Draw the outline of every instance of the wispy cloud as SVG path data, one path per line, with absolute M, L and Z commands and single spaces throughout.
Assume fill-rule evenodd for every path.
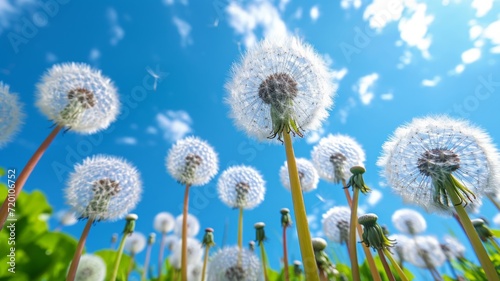
M 192 30 L 191 25 L 187 22 L 175 16 L 174 16 L 172 22 L 173 20 L 173 23 L 176 27 L 180 36 L 181 36 L 181 46 L 185 46 L 190 45 L 194 42 L 193 41 L 190 35 Z
M 316 6 L 311 7 L 310 12 L 310 16 L 313 22 L 314 20 L 314 22 L 319 18 L 320 14 L 320 13 L 318 5 L 314 5 Z
M 471 4 L 472 8 L 473 8 L 476 10 L 476 14 L 475 16 L 479 18 L 485 16 L 491 9 L 493 5 L 493 0 L 473 0 Z
M 492 45 L 494 45 L 490 50 L 491 53 L 500 53 L 500 31 L 499 33 L 500 27 L 500 19 L 489 24 L 484 30 L 483 34 L 484 38 L 485 38 L 489 39 Z
M 322 128 L 319 129 L 314 131 L 308 132 L 306 139 L 306 142 L 309 144 L 313 144 L 319 141 L 322 136 L 323 136 L 325 132 L 326 131 Z
M 354 90 L 357 91 L 358 94 L 361 101 L 364 105 L 369 105 L 375 96 L 374 91 L 373 93 L 373 88 L 376 82 L 379 78 L 379 76 L 377 73 L 373 73 L 362 77 L 358 80 L 358 83 L 354 86 Z
M 415 47 L 421 51 L 423 58 L 429 58 L 430 56 L 428 50 L 431 44 L 431 39 L 428 33 L 428 26 L 433 22 L 434 17 L 426 14 L 427 4 L 421 3 L 417 5 L 413 14 L 410 18 L 403 18 L 400 20 L 398 28 L 399 28 L 400 34 L 401 39 L 410 47 Z
M 469 64 L 474 62 L 478 60 L 481 56 L 481 49 L 479 48 L 472 48 L 463 52 L 461 56 L 462 62 L 465 64 Z
M 89 60 L 95 63 L 100 59 L 101 55 L 100 50 L 96 48 L 92 48 L 90 51 L 89 56 Z
M 165 5 L 169 6 L 174 5 L 176 1 L 174 1 L 176 0 L 164 0 L 162 1 Z M 177 1 L 178 2 L 182 4 L 183 5 L 187 6 L 188 4 L 188 0 L 179 0 L 181 1 Z
M 115 140 L 115 141 L 117 144 L 128 145 L 136 145 L 137 143 L 137 139 L 133 137 L 127 136 L 125 137 L 120 137 Z
M 425 79 L 421 81 L 422 86 L 429 87 L 434 87 L 441 81 L 441 77 L 439 76 L 435 76 L 431 79 Z
M 17 16 L 23 13 L 26 9 L 30 9 L 36 7 L 35 4 L 39 3 L 33 0 L 15 1 L 4 0 L 0 0 L 0 35 L 6 30 L 10 28 L 12 23 L 17 20 Z
M 148 126 L 146 129 L 146 133 L 148 134 L 155 135 L 159 132 L 158 131 L 155 127 L 151 126 Z
M 264 37 L 282 36 L 288 33 L 286 26 L 277 8 L 268 0 L 263 1 L 255 1 L 244 6 L 240 3 L 232 2 L 226 7 L 226 13 L 229 15 L 228 20 L 229 24 L 234 30 L 238 34 L 243 36 L 243 43 L 247 48 L 253 46 L 258 40 L 255 32 L 256 30 L 262 28 Z
M 164 139 L 171 142 L 174 142 L 182 138 L 187 134 L 193 131 L 191 127 L 192 123 L 191 118 L 187 112 L 182 110 L 176 111 L 169 110 L 165 112 L 156 114 L 156 118 L 157 124 L 160 130 L 162 131 Z
M 54 53 L 48 52 L 46 54 L 46 61 L 49 63 L 53 63 L 57 61 L 58 59 L 58 58 Z
M 351 7 L 355 9 L 359 9 L 360 8 L 362 3 L 361 0 L 341 0 L 341 2 L 340 4 L 343 9 L 347 9 L 351 8 Z
M 124 30 L 123 29 L 119 24 L 117 11 L 113 8 L 108 8 L 107 13 L 107 18 L 110 25 L 111 38 L 110 39 L 110 44 L 114 46 L 118 44 L 118 42 L 122 40 L 124 38 L 125 34 Z
M 372 189 L 367 198 L 366 201 L 367 204 L 372 207 L 378 204 L 383 197 L 383 193 L 376 189 Z
M 380 98 L 383 100 L 388 101 L 393 100 L 394 95 L 392 94 L 394 93 L 386 93 L 381 95 L 380 94 Z

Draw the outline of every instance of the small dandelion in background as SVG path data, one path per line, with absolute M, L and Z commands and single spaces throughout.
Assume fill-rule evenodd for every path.
M 426 222 L 424 218 L 421 214 L 416 211 L 409 209 L 400 209 L 395 211 L 392 216 L 392 220 L 393 224 L 397 230 L 405 234 L 409 234 L 413 236 L 414 235 L 419 234 L 425 231 L 427 226 Z
M 194 238 L 188 237 L 187 240 L 187 266 L 192 265 L 201 262 L 203 255 L 203 250 L 200 241 Z M 177 269 L 181 269 L 182 244 L 182 240 L 178 240 L 178 241 L 174 243 L 172 249 L 171 254 L 169 258 L 170 263 L 173 267 Z
M 323 231 L 326 237 L 331 241 L 341 244 L 347 244 L 349 237 L 349 230 L 351 211 L 349 207 L 342 206 L 338 206 L 332 208 L 325 213 L 322 217 L 322 221 Z
M 465 253 L 466 249 L 464 245 L 456 238 L 452 236 L 448 235 L 443 236 L 443 242 L 441 245 L 441 247 L 446 256 L 448 260 L 459 259 L 464 259 L 465 257 Z
M 165 212 L 161 212 L 156 215 L 154 219 L 153 226 L 155 230 L 161 233 L 160 247 L 158 259 L 158 279 L 162 280 L 161 279 L 163 264 L 164 257 L 165 239 L 167 234 L 174 229 L 175 225 L 175 220 L 172 214 Z
M 76 216 L 74 211 L 70 210 L 59 210 L 54 216 L 58 222 L 58 226 L 53 230 L 56 231 L 60 231 L 63 227 L 68 226 L 74 225 L 78 222 L 78 218 Z
M 232 281 L 236 280 L 241 281 L 249 281 L 262 280 L 263 276 L 259 259 L 254 253 L 249 250 L 245 249 L 240 250 L 239 247 L 234 246 L 221 249 L 213 255 L 209 264 L 207 278 L 208 281 Z M 238 262 L 237 256 L 240 256 L 241 262 Z
M 106 274 L 106 265 L 102 258 L 98 256 L 90 254 L 85 254 L 81 256 L 80 262 L 77 269 L 74 281 L 104 281 Z
M 315 168 L 312 163 L 308 160 L 304 158 L 297 158 L 296 160 L 297 164 L 297 168 L 299 177 L 300 185 L 303 192 L 309 192 L 316 189 L 319 182 L 318 174 Z M 292 189 L 291 188 L 287 162 L 285 161 L 284 165 L 280 169 L 279 173 L 280 177 L 281 184 L 288 190 Z
M 425 268 L 429 270 L 432 276 L 438 280 L 442 279 L 437 269 L 438 268 L 443 265 L 446 260 L 446 257 L 441 248 L 439 241 L 433 236 L 417 236 L 413 241 L 413 246 L 409 249 L 413 249 L 407 253 L 408 261 L 413 265 L 421 268 Z
M 186 232 L 188 237 L 194 237 L 199 233 L 200 227 L 200 223 L 197 217 L 191 214 L 187 214 L 187 224 L 186 228 L 187 230 Z M 174 231 L 174 232 L 178 237 L 182 237 L 183 221 L 183 215 L 180 215 L 175 218 Z
M 124 249 L 132 255 L 130 256 L 134 256 L 139 253 L 143 251 L 146 246 L 147 239 L 146 239 L 145 235 L 139 232 L 133 232 L 133 233 L 127 236 L 125 240 L 125 242 Z
M 400 234 L 393 234 L 389 236 L 388 237 L 389 240 L 395 241 L 395 243 L 393 247 L 394 258 L 398 261 L 400 267 L 403 268 L 403 263 L 408 261 L 407 252 L 411 251 L 412 240 L 407 236 Z
M 23 104 L 19 101 L 17 93 L 11 93 L 9 90 L 9 85 L 5 84 L 0 80 L 0 148 L 1 148 L 11 141 L 17 132 L 19 131 L 24 119 L 25 119 L 25 115 L 23 112 Z

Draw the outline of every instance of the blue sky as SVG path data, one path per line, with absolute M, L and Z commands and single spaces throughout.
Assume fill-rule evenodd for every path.
M 321 130 L 307 133 L 304 139 L 295 139 L 296 156 L 309 158 L 312 147 L 321 137 L 330 133 L 344 133 L 352 136 L 361 143 L 367 154 L 365 179 L 375 191 L 359 203 L 365 211 L 378 213 L 380 222 L 396 232 L 390 222 L 392 213 L 403 206 L 402 200 L 385 187 L 375 164 L 385 140 L 400 125 L 416 117 L 440 113 L 466 118 L 488 131 L 495 142 L 499 142 L 500 67 L 500 2 L 491 0 L 483 1 L 396 1 L 389 7 L 379 0 L 323 1 L 232 1 L 228 0 L 202 1 L 176 0 L 131 2 L 115 1 L 0 1 L 0 79 L 21 97 L 27 117 L 22 130 L 9 145 L 0 150 L 0 165 L 20 170 L 50 131 L 51 122 L 35 107 L 35 85 L 44 71 L 55 63 L 84 62 L 102 70 L 117 86 L 123 106 L 121 116 L 107 130 L 88 136 L 68 132 L 57 137 L 41 160 L 25 186 L 25 190 L 43 189 L 56 210 L 66 208 L 63 193 L 68 174 L 74 165 L 88 156 L 101 153 L 121 156 L 134 163 L 141 172 L 144 185 L 143 197 L 135 211 L 139 216 L 137 230 L 147 234 L 152 231 L 152 219 L 160 210 L 179 215 L 184 189 L 167 174 L 163 159 L 174 141 L 187 135 L 195 135 L 208 141 L 219 153 L 221 171 L 234 164 L 252 165 L 262 172 L 267 183 L 266 200 L 258 207 L 245 213 L 245 242 L 254 238 L 253 223 L 264 220 L 269 238 L 267 248 L 272 266 L 277 269 L 281 250 L 279 232 L 280 207 L 292 208 L 290 194 L 279 182 L 278 172 L 285 159 L 284 148 L 278 145 L 255 142 L 236 129 L 228 115 L 224 87 L 232 63 L 239 60 L 244 51 L 264 37 L 287 33 L 301 37 L 325 57 L 335 75 L 338 86 L 335 104 Z M 216 178 L 204 187 L 192 188 L 191 213 L 199 217 L 202 227 L 214 227 L 217 244 L 221 244 L 225 221 L 229 225 L 227 244 L 236 244 L 237 211 L 228 208 L 218 200 L 215 190 Z M 341 188 L 321 181 L 318 190 L 304 195 L 313 235 L 321 235 L 321 215 L 333 206 L 346 204 Z M 123 222 L 101 222 L 92 229 L 86 248 L 91 252 L 108 246 L 111 235 L 122 230 Z M 428 226 L 427 234 L 441 235 L 452 229 L 460 238 L 464 238 L 455 221 L 449 218 L 426 215 Z M 489 202 L 484 202 L 481 212 L 487 218 L 492 219 L 498 213 Z M 152 78 L 146 69 L 163 74 L 155 90 L 151 87 Z M 65 230 L 78 238 L 85 224 L 81 222 Z M 299 259 L 298 244 L 292 239 L 290 255 Z

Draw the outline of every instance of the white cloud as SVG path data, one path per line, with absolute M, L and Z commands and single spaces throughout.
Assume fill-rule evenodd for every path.
M 474 24 L 470 27 L 469 32 L 469 37 L 471 40 L 475 40 L 476 39 L 482 34 L 483 30 L 483 28 L 477 24 Z
M 116 139 L 116 143 L 118 144 L 129 145 L 136 145 L 137 143 L 137 139 L 133 137 L 120 137 Z
M 359 9 L 360 8 L 362 3 L 361 0 L 341 0 L 341 7 L 344 9 L 348 9 L 352 7 L 355 9 Z
M 159 132 L 158 131 L 155 127 L 151 126 L 148 126 L 146 129 L 146 133 L 150 134 L 155 135 Z
M 282 13 L 285 10 L 287 5 L 290 1 L 291 0 L 280 0 L 279 5 L 279 9 Z
M 319 7 L 317 5 L 313 6 L 310 10 L 310 16 L 313 21 L 316 21 L 319 17 L 320 16 Z
M 477 48 L 472 48 L 463 52 L 461 56 L 462 62 L 465 64 L 469 64 L 474 62 L 478 60 L 481 56 L 481 49 Z
M 384 94 L 383 94 L 379 97 L 383 100 L 388 101 L 393 100 L 393 93 L 386 93 Z
M 306 141 L 308 144 L 312 144 L 318 142 L 322 136 L 323 136 L 325 132 L 323 128 L 319 128 L 318 130 L 308 132 L 306 139 Z
M 158 113 L 156 116 L 156 120 L 160 130 L 163 132 L 163 136 L 166 141 L 174 142 L 182 138 L 187 134 L 193 131 L 191 127 L 192 123 L 191 118 L 188 113 L 182 110 L 176 111 L 169 110 L 164 113 Z
M 500 226 L 500 214 L 496 214 L 493 218 L 493 221 L 495 225 Z
M 57 61 L 58 59 L 58 58 L 54 53 L 48 52 L 46 54 L 46 61 L 49 63 L 53 63 Z
M 367 204 L 371 206 L 372 207 L 376 205 L 382 199 L 383 195 L 379 190 L 374 189 L 373 188 L 369 194 L 368 193 L 368 197 L 366 200 Z
M 163 0 L 163 3 L 168 6 L 170 6 L 174 4 L 176 2 L 173 0 Z M 188 0 L 180 0 L 179 2 L 183 5 L 187 6 L 188 4 Z
M 118 44 L 118 42 L 122 40 L 125 34 L 125 33 L 123 29 L 119 24 L 117 11 L 113 8 L 109 8 L 107 11 L 107 18 L 110 25 L 111 33 L 110 44 L 114 46 Z
M 175 16 L 173 18 L 173 22 L 174 24 L 177 28 L 178 32 L 181 37 L 181 45 L 184 46 L 192 44 L 192 40 L 190 35 L 191 31 L 191 25 L 187 22 Z
M 433 21 L 434 17 L 430 15 L 426 15 L 426 11 L 427 7 L 426 4 L 421 3 L 416 6 L 415 11 L 411 17 L 412 18 L 402 18 L 399 23 L 398 27 L 400 32 L 401 39 L 409 46 L 418 48 L 421 52 L 424 58 L 429 58 L 430 56 L 428 50 L 431 44 L 431 38 L 427 33 L 429 24 Z
M 6 30 L 10 28 L 12 23 L 15 23 L 19 21 L 19 15 L 24 13 L 25 10 L 29 10 L 37 6 L 34 5 L 39 3 L 37 1 L 29 0 L 18 1 L 0 0 L 0 35 Z
M 344 67 L 344 68 L 337 70 L 333 70 L 332 72 L 333 80 L 334 80 L 336 84 L 340 82 L 345 76 L 348 72 L 348 69 Z
M 433 87 L 437 85 L 441 80 L 441 77 L 439 76 L 435 76 L 431 79 L 425 79 L 421 81 L 422 86 L 429 87 Z
M 401 19 L 404 8 L 408 6 L 414 5 L 415 1 L 395 0 L 397 1 L 378 0 L 374 0 L 371 4 L 367 6 L 363 14 L 363 19 L 368 20 L 370 27 L 376 29 L 380 30 L 384 28 L 389 23 L 394 21 L 398 21 Z
M 497 46 L 493 47 L 490 49 L 490 51 L 491 53 L 496 54 L 500 54 L 500 45 Z
M 465 68 L 464 64 L 460 64 L 456 66 L 454 70 L 456 74 L 459 74 L 463 72 Z
M 491 23 L 485 28 L 483 33 L 483 37 L 489 39 L 492 45 L 496 45 L 497 46 L 493 46 L 490 50 L 491 53 L 499 53 L 500 45 L 500 31 L 499 33 L 500 27 L 500 19 Z
M 286 26 L 280 15 L 278 9 L 271 3 L 267 0 L 248 3 L 244 8 L 240 3 L 232 2 L 226 7 L 226 12 L 229 16 L 228 23 L 234 30 L 238 34 L 243 36 L 244 45 L 248 48 L 254 45 L 257 41 L 257 36 L 255 33 L 256 29 L 262 28 L 264 37 L 270 37 L 283 36 L 288 33 Z
M 354 86 L 354 90 L 358 92 L 361 102 L 365 105 L 369 105 L 374 97 L 375 96 L 373 92 L 373 85 L 374 87 L 376 81 L 378 80 L 379 76 L 377 73 L 373 73 L 368 75 L 361 77 L 358 81 L 357 85 Z
M 95 62 L 100 58 L 101 54 L 99 50 L 100 49 L 94 48 L 92 49 L 91 50 L 89 56 L 89 60 Z
M 342 107 L 338 110 L 338 113 L 340 118 L 340 122 L 343 124 L 345 124 L 347 122 L 347 118 L 351 110 L 356 107 L 356 101 L 351 97 L 349 97 L 347 101 L 347 104 Z
M 297 20 L 302 18 L 302 15 L 303 11 L 301 7 L 300 7 L 294 12 L 293 16 L 296 20 L 297 18 Z
M 471 6 L 476 10 L 476 14 L 475 16 L 479 18 L 482 17 L 488 13 L 491 9 L 493 5 L 493 0 L 473 0 Z

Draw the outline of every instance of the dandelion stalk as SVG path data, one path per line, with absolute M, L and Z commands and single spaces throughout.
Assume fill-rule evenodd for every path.
M 203 264 L 202 271 L 201 281 L 205 281 L 206 272 L 206 268 L 208 263 L 208 259 L 210 247 L 215 246 L 213 234 L 213 229 L 211 228 L 206 228 L 205 230 L 205 234 L 202 241 L 202 245 L 205 247 L 205 251 Z M 241 252 L 241 248 L 240 251 L 238 252 Z
M 267 259 L 264 246 L 264 242 L 267 238 L 266 239 L 264 228 L 265 224 L 261 222 L 257 222 L 254 226 L 256 230 L 256 242 L 257 242 L 259 247 L 260 247 L 261 256 L 261 260 L 264 277 L 265 281 L 269 281 L 269 279 L 267 273 Z
M 367 246 L 363 244 L 362 246 L 368 265 L 374 281 L 382 281 L 380 274 L 376 265 L 372 254 L 370 250 Z M 349 190 L 346 186 L 347 186 L 346 180 L 342 179 L 342 183 L 344 188 L 345 195 L 349 206 L 352 211 L 352 201 Z M 363 231 L 361 225 L 357 224 L 356 223 L 356 227 L 358 234 L 358 236 L 361 240 L 362 238 Z M 347 249 L 348 247 L 349 256 L 351 256 L 351 253 L 348 246 Z
M 241 252 L 243 245 L 242 247 L 243 243 L 243 209 L 241 206 L 239 209 L 238 232 L 238 246 Z
M 25 166 L 17 178 L 16 183 L 14 189 L 14 197 L 17 199 L 27 180 L 37 164 L 51 143 L 62 128 L 62 125 L 57 125 L 43 142 L 40 146 L 35 152 Z M 1 227 L 2 230 L 6 220 L 9 213 L 8 202 L 9 197 L 7 197 L 0 208 L 0 221 Z
M 480 263 L 484 270 L 487 277 L 491 281 L 496 280 L 500 280 L 492 263 L 485 249 L 482 244 L 478 235 L 471 222 L 471 221 L 462 205 L 463 201 L 457 193 L 458 191 L 454 188 L 457 184 L 461 185 L 451 174 L 447 174 L 444 184 L 446 191 L 451 198 L 451 200 L 455 208 L 457 214 L 467 235 L 478 258 Z
M 383 250 L 386 257 L 389 258 L 390 262 L 397 272 L 399 276 L 402 281 L 409 281 L 409 280 L 404 273 L 404 272 L 397 262 L 393 257 L 389 250 L 387 248 Z
M 284 131 L 284 139 L 288 168 L 290 177 L 290 181 L 293 205 L 294 206 L 295 220 L 297 224 L 297 229 L 302 258 L 304 266 L 305 275 L 307 280 L 315 281 L 319 280 L 318 272 L 315 260 L 310 233 L 307 220 L 307 216 L 304 202 L 299 182 L 299 179 L 291 137 L 288 131 Z
M 143 268 L 143 272 L 141 277 L 141 281 L 143 281 L 147 280 L 147 274 L 150 260 L 151 250 L 153 245 L 155 241 L 156 234 L 155 233 L 151 233 L 149 236 L 148 243 L 146 251 L 146 255 Z
M 284 277 L 285 281 L 289 280 L 288 258 L 287 247 L 287 238 L 286 231 L 288 227 L 292 225 L 291 218 L 289 213 L 289 209 L 285 208 L 280 209 L 281 217 L 281 223 L 283 230 L 282 234 L 283 244 L 283 249 Z
M 66 281 L 72 281 L 75 279 L 76 273 L 82 252 L 91 227 L 94 221 L 92 218 L 89 218 L 80 237 L 71 265 L 67 276 Z
M 161 280 L 162 274 L 163 264 L 164 250 L 165 246 L 165 242 L 166 232 L 162 232 L 162 236 L 161 237 L 159 253 L 158 260 L 158 280 Z
M 385 271 L 390 281 L 396 281 L 396 280 L 389 266 L 385 257 L 384 252 L 381 248 L 377 249 L 380 259 L 383 265 Z
M 126 216 L 126 222 L 122 237 L 120 241 L 116 259 L 115 262 L 112 276 L 111 281 L 115 281 L 117 277 L 118 273 L 119 266 L 121 261 L 121 257 L 122 257 L 126 239 L 128 235 L 129 235 L 134 232 L 135 226 L 135 222 L 138 217 L 134 214 L 130 214 Z
M 181 280 L 183 281 L 187 281 L 187 221 L 189 202 L 189 190 L 190 186 L 191 185 L 187 184 L 185 190 L 184 200 L 183 211 L 182 232 L 182 242 L 181 250 L 182 248 L 181 259 Z

